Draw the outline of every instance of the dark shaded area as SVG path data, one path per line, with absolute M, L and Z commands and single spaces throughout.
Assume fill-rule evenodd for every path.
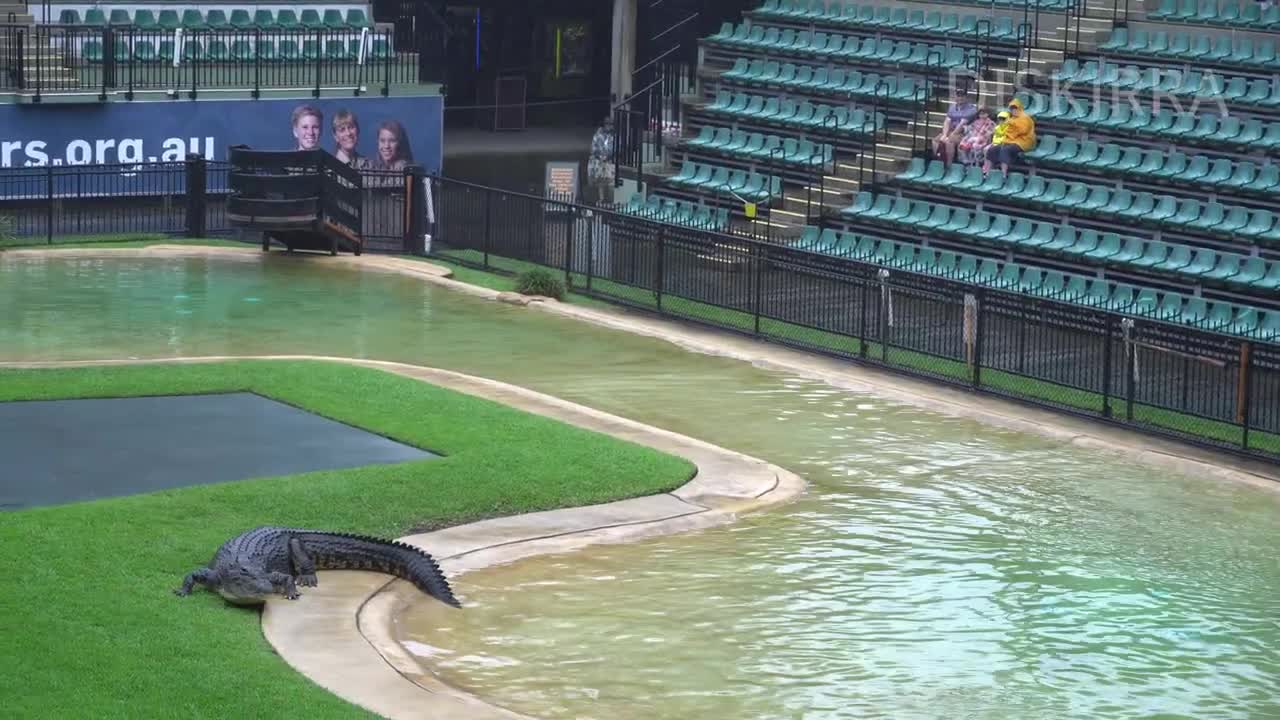
M 0 475 L 0 508 L 9 510 L 142 493 L 185 486 L 424 459 L 435 455 L 252 393 L 233 393 L 212 395 L 12 402 L 0 403 L 0 457 L 5 457 L 5 470 Z

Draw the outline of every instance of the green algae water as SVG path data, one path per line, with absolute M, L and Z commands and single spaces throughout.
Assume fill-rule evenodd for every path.
M 438 366 L 508 381 L 759 456 L 802 474 L 812 487 L 799 502 L 715 530 L 526 561 L 464 575 L 455 584 L 468 609 L 446 614 L 430 603 L 413 606 L 398 622 L 400 642 L 447 681 L 530 717 L 568 720 L 924 718 L 1280 718 L 1280 562 L 1280 501 L 1275 493 L 1152 469 L 1121 457 L 939 415 L 737 362 L 683 352 L 675 346 L 440 290 L 405 277 L 334 269 L 331 261 L 262 260 L 0 259 L 0 361 L 304 353 L 366 357 Z

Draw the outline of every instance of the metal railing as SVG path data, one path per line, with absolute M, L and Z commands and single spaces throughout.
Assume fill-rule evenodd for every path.
M 403 173 L 366 173 L 361 181 L 364 234 L 386 240 L 365 250 L 425 254 L 424 237 L 433 236 L 430 253 L 490 270 L 511 272 L 537 265 L 560 270 L 574 292 L 811 351 L 1272 462 L 1280 460 L 1280 343 L 1246 338 L 1149 317 L 1119 313 L 806 250 L 774 242 L 662 223 L 603 209 L 440 178 L 425 182 L 415 167 Z M 154 233 L 199 236 L 225 234 L 232 229 L 218 209 L 228 185 L 228 164 L 190 156 L 185 161 L 147 166 L 53 166 L 0 169 L 0 216 L 7 219 L 3 243 L 18 237 L 79 235 L 78 241 L 119 238 L 123 234 Z M 369 233 L 370 223 L 387 223 L 379 233 Z
M 38 102 L 46 94 L 96 94 L 103 100 L 110 93 L 121 93 L 129 100 L 139 91 L 161 91 L 194 98 L 203 93 L 222 91 L 249 91 L 256 99 L 264 89 L 309 90 L 316 98 L 324 91 L 378 92 L 388 96 L 394 86 L 417 84 L 421 76 L 417 54 L 396 48 L 393 31 L 364 28 L 344 30 L 335 29 L 267 30 L 253 28 L 222 30 L 146 30 L 128 27 L 45 24 L 35 26 L 0 24 L 3 49 L 0 53 L 0 89 L 27 92 Z
M 237 229 L 227 218 L 231 165 L 225 161 L 211 161 L 193 153 L 181 161 L 148 164 L 48 165 L 0 169 L 0 246 L 99 241 L 149 235 L 208 237 L 236 235 Z M 333 198 L 341 201 L 342 207 L 325 207 L 327 213 L 360 232 L 368 252 L 407 252 L 421 244 L 421 230 L 412 226 L 416 216 L 405 209 L 412 206 L 413 178 L 420 177 L 421 169 L 413 166 L 403 171 L 360 170 L 359 189 L 350 177 L 354 170 L 327 166 L 325 172 L 331 175 L 345 174 L 350 191 L 341 191 Z
M 535 265 L 557 269 L 574 291 L 603 300 L 803 349 L 1273 462 L 1280 461 L 1280 344 L 1250 340 L 1144 317 L 1138 317 L 796 249 L 778 244 L 651 221 L 608 211 L 443 179 L 436 182 L 434 253 L 457 262 L 500 272 L 515 272 Z

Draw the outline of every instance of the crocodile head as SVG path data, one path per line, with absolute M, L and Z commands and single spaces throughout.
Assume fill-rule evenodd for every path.
M 262 604 L 273 595 L 277 594 L 274 586 L 265 570 L 236 563 L 220 569 L 216 588 L 218 593 L 228 601 L 235 604 L 246 605 Z

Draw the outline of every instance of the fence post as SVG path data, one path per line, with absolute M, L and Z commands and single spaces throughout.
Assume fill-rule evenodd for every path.
M 984 345 L 983 340 L 985 321 L 985 294 L 980 287 L 975 294 L 975 303 L 976 307 L 975 318 L 974 364 L 973 377 L 973 386 L 981 389 L 981 373 L 983 365 L 983 351 Z
M 54 181 L 53 166 L 49 163 L 46 167 L 46 212 L 47 244 L 53 244 L 54 218 Z
M 757 244 L 752 247 L 754 258 L 753 276 L 754 334 L 760 336 L 760 331 L 762 307 L 762 289 L 763 267 L 765 260 L 765 246 Z
M 184 163 L 185 175 L 185 186 L 186 220 L 185 224 L 186 238 L 197 238 L 204 237 L 206 233 L 206 184 L 207 160 L 197 153 L 189 153 Z
M 592 287 L 592 279 L 594 272 L 594 261 L 595 230 L 597 222 L 597 218 L 595 211 L 591 211 L 591 216 L 587 224 L 586 265 L 586 271 L 585 284 L 587 293 L 590 294 Z
M 1240 366 L 1238 382 L 1237 420 L 1242 426 L 1242 433 L 1241 446 L 1246 451 L 1249 447 L 1250 409 L 1250 402 L 1252 391 L 1252 344 L 1247 341 L 1243 341 L 1240 348 Z
M 566 289 L 572 287 L 572 270 L 573 248 L 576 241 L 579 216 L 579 207 L 575 204 L 567 204 L 568 220 L 564 235 L 564 281 Z
M 981 329 L 979 320 L 982 313 L 982 307 L 975 293 L 964 293 L 962 305 L 962 341 L 965 349 L 966 363 L 970 367 L 971 383 L 975 389 L 980 386 L 980 341 Z
M 116 35 L 112 27 L 108 26 L 102 29 L 102 85 L 99 100 L 105 101 L 107 97 L 107 89 L 117 87 L 115 52 Z
M 422 165 L 413 164 L 405 166 L 403 180 L 406 184 L 406 215 L 402 236 L 402 252 L 420 256 L 427 256 L 427 250 L 425 245 L 426 229 L 426 206 L 425 171 Z
M 864 276 L 860 282 L 860 298 L 859 307 L 860 311 L 859 328 L 859 356 L 864 359 L 867 357 L 867 314 L 869 283 Z
M 656 266 L 654 283 L 656 304 L 656 309 L 660 314 L 662 310 L 662 301 L 664 269 L 665 239 L 666 232 L 664 225 L 659 225 L 656 245 L 657 249 L 655 262 Z
M 315 62 L 315 85 L 313 91 L 313 96 L 318 99 L 321 95 L 322 66 L 324 54 L 324 38 L 322 30 L 317 29 L 315 34 L 317 51 Z
M 387 39 L 388 52 L 383 59 L 384 75 L 383 86 L 380 93 L 385 97 L 390 96 L 391 74 L 392 62 L 396 57 L 396 53 L 391 51 L 394 42 L 392 36 Z M 419 48 L 419 57 L 421 57 L 421 48 Z
M 254 99 L 259 99 L 261 95 L 261 59 L 259 55 L 259 51 L 262 45 L 261 36 L 262 29 L 258 28 L 254 30 L 253 62 L 254 68 L 254 86 L 251 95 Z
M 1137 358 L 1137 348 L 1132 339 L 1132 332 L 1134 328 L 1134 321 L 1129 318 L 1123 318 L 1120 323 L 1123 330 L 1125 349 L 1125 354 L 1126 410 L 1126 421 L 1132 421 L 1134 416 L 1134 406 L 1136 390 Z
M 483 242 L 483 266 L 487 271 L 489 268 L 489 257 L 491 245 L 491 227 L 492 205 L 492 198 L 494 190 L 486 187 L 485 192 L 484 213 L 485 211 Z
M 892 305 L 891 290 L 889 283 L 889 271 L 881 268 L 877 273 L 880 285 L 878 326 L 881 349 L 881 362 L 887 364 L 888 358 L 889 334 L 888 330 L 891 326 Z
M 1110 418 L 1112 414 L 1110 404 L 1112 372 L 1112 333 L 1114 316 L 1107 314 L 1104 318 L 1104 337 L 1103 377 L 1102 392 L 1103 397 L 1101 410 L 1103 418 Z
M 19 28 L 16 32 L 15 40 L 16 49 L 10 51 L 17 54 L 13 55 L 16 72 L 15 82 L 17 89 L 22 90 L 27 89 L 26 73 L 27 65 L 25 58 L 26 36 L 26 29 Z M 33 101 L 40 102 L 40 88 L 37 82 L 36 95 Z

